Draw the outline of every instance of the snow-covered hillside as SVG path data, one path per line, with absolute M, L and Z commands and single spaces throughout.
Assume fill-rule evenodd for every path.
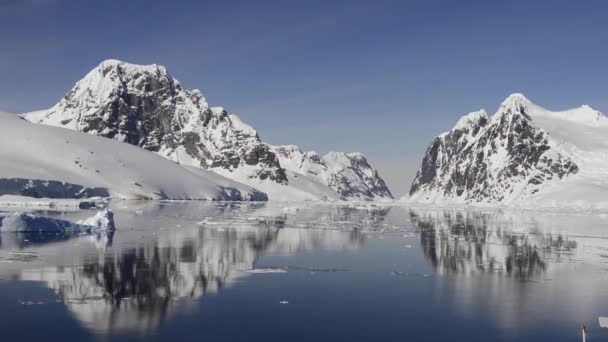
M 304 152 L 298 147 L 294 145 L 286 145 L 282 146 L 273 146 L 272 151 L 278 156 L 281 166 L 294 173 L 302 175 L 322 184 L 326 185 L 335 190 L 342 195 L 349 198 L 369 199 L 380 198 L 392 198 L 392 194 L 376 170 L 372 168 L 363 154 L 357 153 L 330 152 L 321 158 L 316 152 Z
M 245 185 L 238 183 L 206 170 L 200 169 L 192 170 L 143 149 L 131 145 L 62 128 L 33 124 L 13 115 L 0 115 L 0 185 L 0 195 L 14 195 L 34 197 L 65 198 L 84 198 L 97 196 L 127 199 L 194 199 L 217 200 L 267 200 L 266 195 Z
M 556 112 L 547 110 L 533 103 L 521 94 L 513 94 L 503 102 L 494 116 L 490 117 L 483 111 L 473 112 L 460 119 L 453 129 L 437 137 L 429 147 L 411 188 L 409 202 L 444 204 L 496 204 L 529 208 L 566 207 L 576 209 L 608 209 L 608 118 L 599 112 L 587 106 Z
M 58 103 L 48 110 L 24 114 L 23 117 L 32 122 L 61 127 L 114 139 L 147 149 L 182 164 L 211 170 L 224 176 L 249 185 L 268 193 L 271 199 L 305 200 L 310 199 L 360 199 L 393 198 L 383 181 L 360 154 L 341 154 L 342 158 L 325 158 L 319 166 L 325 169 L 320 177 L 309 177 L 310 173 L 298 167 L 294 168 L 282 165 L 282 161 L 289 163 L 288 158 L 278 157 L 274 152 L 278 148 L 261 142 L 256 130 L 244 123 L 236 115 L 228 114 L 222 107 L 210 107 L 199 90 L 185 90 L 178 81 L 172 78 L 164 67 L 156 65 L 141 66 L 108 59 L 91 71 Z

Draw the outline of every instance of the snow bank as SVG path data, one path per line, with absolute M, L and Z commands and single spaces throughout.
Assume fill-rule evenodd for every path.
M 4 195 L 0 197 L 0 207 L 18 207 L 25 208 L 48 209 L 54 208 L 69 209 L 87 209 L 105 205 L 103 198 L 93 198 L 85 200 L 75 199 L 40 198 L 36 198 L 23 196 L 9 195 Z

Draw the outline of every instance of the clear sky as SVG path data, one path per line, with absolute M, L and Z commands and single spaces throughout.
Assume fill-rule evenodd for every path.
M 513 92 L 522 92 L 535 102 L 553 110 L 586 104 L 608 113 L 608 1 L 467 1 L 463 0 L 371 1 L 278 1 L 26 0 L 0 0 L 0 110 L 15 113 L 47 108 L 55 103 L 89 70 L 105 59 L 113 58 L 139 64 L 162 64 L 188 88 L 200 88 L 212 106 L 223 106 L 257 128 L 263 140 L 275 144 L 294 144 L 323 153 L 332 150 L 359 151 L 365 153 L 386 179 L 397 196 L 405 193 L 428 145 L 434 136 L 450 128 L 461 115 L 483 108 L 492 114 L 503 99 Z

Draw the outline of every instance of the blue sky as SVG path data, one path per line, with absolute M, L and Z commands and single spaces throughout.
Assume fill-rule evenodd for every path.
M 257 128 L 263 140 L 276 144 L 295 144 L 324 153 L 330 150 L 360 151 L 366 154 L 399 196 L 407 190 L 426 147 L 434 136 L 450 128 L 461 115 L 482 108 L 492 113 L 504 98 L 514 92 L 522 92 L 535 102 L 553 110 L 586 104 L 608 113 L 608 19 L 608 2 L 604 1 L 313 1 L 154 1 L 0 0 L 0 111 L 21 112 L 50 107 L 92 68 L 104 59 L 114 58 L 140 64 L 162 64 L 188 88 L 200 88 L 213 106 L 223 106 Z

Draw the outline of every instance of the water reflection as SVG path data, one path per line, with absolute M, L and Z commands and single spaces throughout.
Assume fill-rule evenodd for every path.
M 54 291 L 75 319 L 88 329 L 104 335 L 113 333 L 144 334 L 167 331 L 158 328 L 162 322 L 182 313 L 195 315 L 215 307 L 201 302 L 205 297 L 237 284 L 255 292 L 268 286 L 283 285 L 267 279 L 298 282 L 311 298 L 319 298 L 320 302 L 297 307 L 295 299 L 285 308 L 330 313 L 339 302 L 342 323 L 358 319 L 360 301 L 366 302 L 379 316 L 365 323 L 387 322 L 396 317 L 408 317 L 409 328 L 424 327 L 428 318 L 443 314 L 456 320 L 454 326 L 470 319 L 493 328 L 497 325 L 510 332 L 554 313 L 567 323 L 581 323 L 588 315 L 605 312 L 600 298 L 608 298 L 598 283 L 606 284 L 605 264 L 608 247 L 607 217 L 454 210 L 422 209 L 394 207 L 256 203 L 199 203 L 119 202 L 114 204 L 117 227 L 115 236 L 79 236 L 56 239 L 38 239 L 0 236 L 0 276 L 11 270 L 10 278 L 41 282 Z M 287 275 L 251 274 L 248 270 L 289 265 Z M 20 252 L 25 260 L 10 263 L 2 256 L 14 251 Z M 387 274 L 432 275 L 433 271 L 441 276 L 417 277 L 394 277 Z M 265 318 L 250 317 L 252 325 L 268 323 Z M 315 272 L 321 270 L 350 270 L 343 272 Z M 324 321 L 314 329 L 328 329 Z M 68 214 L 90 216 L 86 211 Z M 224 291 L 226 297 L 239 293 Z M 349 253 L 323 253 L 327 251 Z
M 422 251 L 425 257 L 440 276 L 436 278 L 434 294 L 440 305 L 466 319 L 482 320 L 489 318 L 514 340 L 532 326 L 544 320 L 559 320 L 560 324 L 576 326 L 593 318 L 593 313 L 605 312 L 605 305 L 597 298 L 605 298 L 606 294 L 602 285 L 606 280 L 604 253 L 608 248 L 606 229 L 608 217 L 599 215 L 557 215 L 553 213 L 447 210 L 429 210 L 411 209 L 409 213 L 412 224 L 418 229 Z
M 144 332 L 156 327 L 162 319 L 191 304 L 190 300 L 199 298 L 208 293 L 214 293 L 246 274 L 238 271 L 252 268 L 256 257 L 277 237 L 277 229 L 259 229 L 248 231 L 221 231 L 203 229 L 171 237 L 173 241 L 156 241 L 135 247 L 111 251 L 94 256 L 88 256 L 76 267 L 50 267 L 39 270 L 22 271 L 21 280 L 43 281 L 56 292 L 78 319 L 88 327 L 102 332 L 125 329 L 138 330 Z
M 560 234 L 542 233 L 537 221 L 526 221 L 524 217 L 513 217 L 497 212 L 463 211 L 452 210 L 434 211 L 418 211 L 411 208 L 410 213 L 411 222 L 420 230 L 420 241 L 425 256 L 440 273 L 457 273 L 492 272 L 502 273 L 523 281 L 539 277 L 547 268 L 546 260 L 571 256 L 578 243 Z M 517 226 L 525 227 L 525 231 L 513 231 Z
M 312 226 L 321 226 L 335 215 L 343 217 L 342 211 L 332 208 L 321 215 L 317 212 L 315 224 L 305 219 L 309 214 L 304 211 L 300 214 L 286 215 L 281 208 L 264 212 L 265 208 L 221 205 L 205 207 L 203 212 L 184 206 L 165 205 L 155 208 L 130 207 L 128 211 L 117 212 L 119 226 L 114 244 L 99 244 L 71 257 L 77 259 L 76 266 L 52 266 L 22 269 L 19 275 L 20 280 L 43 282 L 54 291 L 78 320 L 85 326 L 100 333 L 127 331 L 145 333 L 154 331 L 163 320 L 177 313 L 195 309 L 198 300 L 209 293 L 215 293 L 251 275 L 245 271 L 255 268 L 256 260 L 267 253 L 289 255 L 304 249 L 322 248 L 331 250 L 358 249 L 365 239 L 358 229 L 336 230 L 301 228 L 283 228 L 290 222 L 308 222 Z M 128 227 L 155 226 L 146 230 L 128 229 Z M 152 219 L 146 212 L 155 212 Z M 248 215 L 250 209 L 256 216 Z
M 75 238 L 82 237 L 81 233 L 76 234 L 54 233 L 36 232 L 33 231 L 29 232 L 0 232 L 0 249 L 17 250 L 57 243 L 66 242 Z M 97 241 L 105 247 L 111 247 L 114 231 L 104 231 L 102 232 L 96 232 L 88 236 Z

